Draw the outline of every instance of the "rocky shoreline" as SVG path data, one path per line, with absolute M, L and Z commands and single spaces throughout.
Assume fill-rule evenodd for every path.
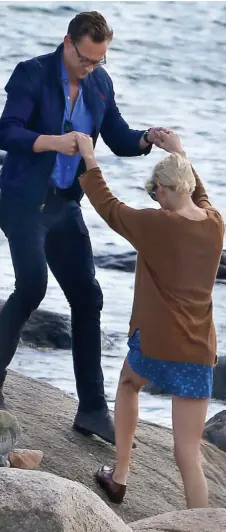
M 132 463 L 126 498 L 122 505 L 117 506 L 109 502 L 95 481 L 94 475 L 100 464 L 114 462 L 115 448 L 97 438 L 85 437 L 73 431 L 71 427 L 76 407 L 75 400 L 58 389 L 10 371 L 5 386 L 6 402 L 10 411 L 18 420 L 21 430 L 18 445 L 25 449 L 40 449 L 44 454 L 39 471 L 25 470 L 11 467 L 1 469 L 0 482 L 0 532 L 63 532 L 130 532 L 134 531 L 171 532 L 213 532 L 223 532 L 226 528 L 226 454 L 207 442 L 202 443 L 203 462 L 210 493 L 210 509 L 186 511 L 181 479 L 173 458 L 173 442 L 171 430 L 157 425 L 139 422 L 136 437 L 137 448 L 133 452 Z

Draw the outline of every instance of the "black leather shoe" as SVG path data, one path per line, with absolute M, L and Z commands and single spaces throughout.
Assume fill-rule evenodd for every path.
M 90 412 L 83 412 L 78 409 L 73 425 L 73 429 L 81 433 L 86 436 L 94 435 L 98 436 L 105 441 L 114 445 L 115 445 L 115 431 L 114 424 L 107 408 Z M 133 448 L 136 448 L 137 446 L 135 442 L 133 442 Z
M 89 412 L 83 412 L 78 410 L 74 420 L 73 429 L 87 436 L 93 434 L 98 436 L 105 441 L 115 445 L 115 431 L 113 422 L 107 409 L 102 409 Z

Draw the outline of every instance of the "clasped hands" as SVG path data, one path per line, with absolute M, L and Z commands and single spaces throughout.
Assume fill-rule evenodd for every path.
M 170 153 L 175 152 L 179 153 L 184 154 L 181 143 L 180 139 L 177 134 L 170 130 L 169 129 L 157 127 L 158 128 L 152 128 L 149 132 L 150 143 L 151 142 L 158 147 Z M 71 135 L 73 139 L 74 153 L 79 152 L 86 162 L 87 159 L 94 159 L 94 151 L 93 142 L 92 138 L 88 135 L 82 133 L 76 132 L 72 132 L 68 134 Z M 66 137 L 67 135 L 64 135 Z
M 93 141 L 90 136 L 79 132 L 73 131 L 66 134 L 62 135 L 58 137 L 58 151 L 61 153 L 72 156 L 79 152 L 84 159 L 84 160 L 94 158 L 94 152 Z M 148 137 L 151 143 L 164 150 L 168 152 L 173 152 L 184 153 L 181 144 L 180 140 L 177 134 L 168 129 L 160 127 L 154 127 L 149 130 Z

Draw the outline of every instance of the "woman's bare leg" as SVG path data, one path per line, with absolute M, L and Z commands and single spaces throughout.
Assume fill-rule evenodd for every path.
M 115 424 L 116 446 L 116 465 L 113 478 L 117 483 L 126 485 L 127 478 L 133 441 L 138 419 L 138 394 L 140 390 L 148 381 L 142 378 L 132 371 L 127 360 L 125 360 L 120 378 L 116 397 L 115 410 Z
M 172 405 L 172 412 L 175 456 L 176 462 L 181 474 L 184 486 L 187 508 L 204 508 L 208 507 L 208 489 L 201 462 L 200 445 L 204 427 L 208 404 L 208 399 L 193 399 L 173 396 Z

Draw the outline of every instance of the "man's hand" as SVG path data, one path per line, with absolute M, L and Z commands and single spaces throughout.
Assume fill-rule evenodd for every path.
M 40 135 L 36 140 L 33 146 L 33 150 L 35 153 L 39 153 L 47 151 L 56 151 L 56 152 L 72 156 L 76 154 L 79 150 L 78 149 L 78 145 L 77 141 L 76 132 L 72 131 L 72 132 L 66 134 L 60 135 Z
M 55 138 L 56 146 L 56 151 L 60 153 L 72 156 L 76 154 L 79 150 L 77 140 L 77 133 L 74 131 L 67 133 L 60 136 L 56 136 Z
M 148 141 L 153 144 L 155 140 L 156 136 L 157 133 L 161 131 L 168 133 L 169 131 L 168 129 L 161 127 L 152 127 L 154 128 L 150 128 L 148 132 Z M 143 135 L 140 140 L 140 146 L 141 150 L 145 150 L 148 146 L 149 144 L 145 141 Z
M 153 143 L 158 147 L 165 150 L 166 151 L 172 153 L 172 152 L 182 154 L 180 155 L 186 156 L 185 152 L 183 150 L 182 145 L 180 139 L 178 135 L 172 131 L 168 130 L 168 132 L 167 132 L 163 130 L 159 131 L 156 131 L 155 134 Z
M 161 127 L 154 127 L 150 129 L 148 135 L 148 140 L 153 143 L 155 143 L 156 136 L 161 132 L 166 133 L 166 134 L 169 133 L 169 129 Z

